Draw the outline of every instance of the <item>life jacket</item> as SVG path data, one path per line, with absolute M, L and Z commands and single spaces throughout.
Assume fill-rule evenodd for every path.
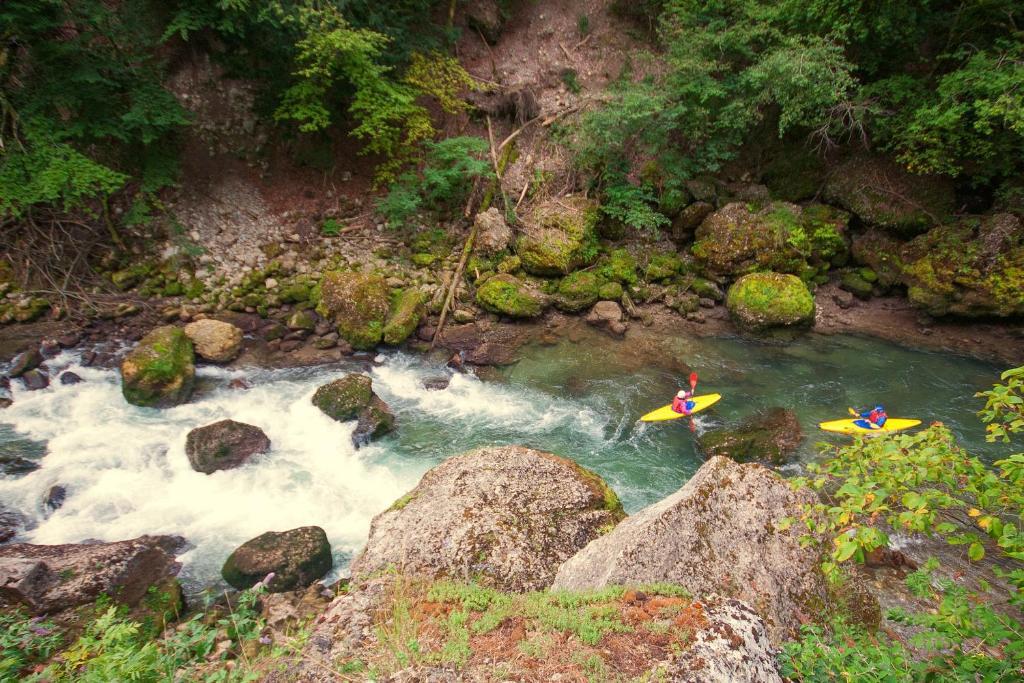
M 872 410 L 868 416 L 868 420 L 873 423 L 879 426 L 883 426 L 887 420 L 887 416 L 886 411 Z
M 688 401 L 677 396 L 673 400 L 671 406 L 672 410 L 678 413 L 684 414 L 689 412 L 687 405 Z

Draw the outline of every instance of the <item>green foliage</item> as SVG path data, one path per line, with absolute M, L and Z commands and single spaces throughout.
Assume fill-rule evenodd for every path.
M 62 639 L 53 622 L 38 618 L 30 618 L 18 609 L 0 613 L 0 680 L 16 680 L 25 669 L 38 662 L 45 662 L 60 646 Z
M 405 226 L 417 211 L 450 209 L 464 202 L 475 180 L 492 175 L 491 163 L 485 157 L 490 145 L 481 138 L 466 136 L 425 143 L 426 158 L 421 170 L 404 172 L 391 186 L 388 193 L 378 204 L 377 208 L 393 227 Z
M 321 226 L 321 235 L 328 237 L 333 237 L 339 235 L 343 227 L 341 223 L 335 219 L 329 217 Z
M 936 581 L 931 574 L 939 565 L 932 560 L 919 570 L 907 576 L 906 583 L 919 598 L 930 598 L 934 606 L 928 610 L 912 614 L 902 610 L 891 610 L 886 618 L 914 627 L 915 632 L 910 641 L 914 651 L 898 640 L 869 633 L 837 616 L 825 627 L 814 625 L 803 626 L 800 640 L 787 643 L 779 657 L 781 672 L 786 678 L 808 682 L 846 680 L 881 682 L 901 680 L 952 683 L 965 680 L 1010 681 L 1019 678 L 1019 664 L 1024 658 L 1024 631 L 1016 620 L 998 612 L 950 581 Z
M 1013 568 L 1003 574 L 1016 591 L 1010 600 L 1018 605 L 1024 604 L 1024 563 L 1024 531 L 1020 527 L 1024 513 L 1024 454 L 1015 454 L 989 465 L 961 450 L 948 428 L 937 424 L 918 433 L 857 440 L 851 445 L 839 448 L 824 463 L 808 466 L 812 477 L 794 480 L 795 486 L 810 486 L 826 493 L 828 502 L 811 506 L 803 520 L 812 529 L 833 535 L 831 558 L 822 568 L 835 577 L 839 564 L 852 558 L 863 562 L 867 552 L 886 545 L 888 535 L 873 522 L 878 518 L 886 520 L 893 528 L 912 533 L 938 534 L 952 545 L 966 545 L 968 557 L 975 562 L 984 558 L 986 537 L 1010 562 Z M 980 415 L 991 424 L 990 436 L 997 439 L 1020 430 L 1018 393 L 1024 369 L 1018 368 L 1002 375 L 1011 382 L 982 393 L 990 399 Z M 972 522 L 972 526 L 959 526 L 948 521 L 945 511 L 963 511 Z
M 1024 366 L 1002 372 L 1001 379 L 1006 384 L 995 384 L 991 390 L 979 392 L 977 397 L 986 399 L 986 404 L 979 414 L 981 418 L 987 425 L 987 440 L 993 442 L 1000 440 L 1007 443 L 1012 435 L 1024 431 Z

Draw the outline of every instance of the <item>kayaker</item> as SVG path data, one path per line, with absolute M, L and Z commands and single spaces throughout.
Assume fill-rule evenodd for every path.
M 872 409 L 861 412 L 859 416 L 863 419 L 855 420 L 855 424 L 860 427 L 868 429 L 879 429 L 883 427 L 888 417 L 883 406 L 879 404 Z
M 673 411 L 688 416 L 695 406 L 695 402 L 691 400 L 692 392 L 684 390 L 679 390 L 673 400 L 671 407 Z

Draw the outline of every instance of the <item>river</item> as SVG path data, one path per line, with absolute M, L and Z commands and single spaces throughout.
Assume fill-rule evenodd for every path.
M 221 563 L 235 546 L 263 532 L 314 524 L 325 528 L 335 553 L 335 575 L 341 574 L 366 539 L 371 519 L 410 489 L 427 469 L 449 456 L 482 445 L 519 443 L 571 457 L 602 475 L 620 495 L 627 512 L 633 512 L 678 489 L 703 462 L 685 420 L 659 425 L 638 424 L 638 415 L 668 402 L 689 366 L 700 373 L 698 392 L 719 392 L 725 397 L 713 410 L 694 419 L 697 432 L 741 417 L 759 408 L 778 405 L 795 409 L 806 435 L 799 460 L 817 457 L 817 442 L 841 443 L 841 437 L 827 438 L 814 427 L 821 420 L 846 417 L 846 408 L 884 401 L 890 415 L 947 423 L 971 451 L 990 459 L 1006 450 L 984 442 L 984 429 L 974 414 L 982 403 L 972 395 L 996 381 L 1001 368 L 969 358 L 907 349 L 869 338 L 809 334 L 785 344 L 730 338 L 659 338 L 655 343 L 617 342 L 583 327 L 554 345 L 529 347 L 518 364 L 487 373 L 485 382 L 470 374 L 454 374 L 446 390 L 426 390 L 422 381 L 452 374 L 440 361 L 395 351 L 381 354 L 372 366 L 353 361 L 317 367 L 282 369 L 200 367 L 198 390 L 191 403 L 166 410 L 137 408 L 123 402 L 116 370 L 80 367 L 78 354 L 67 352 L 48 363 L 51 368 L 71 369 L 85 378 L 80 384 L 27 392 L 15 381 L 15 404 L 0 413 L 0 451 L 40 460 L 41 468 L 26 475 L 0 478 L 0 502 L 28 515 L 36 524 L 19 539 L 36 543 L 78 542 L 87 539 L 118 540 L 146 534 L 179 534 L 189 539 L 189 550 L 181 557 L 185 587 L 193 591 L 218 582 Z M 349 442 L 354 423 L 335 424 L 309 402 L 317 387 L 350 371 L 368 371 L 378 394 L 392 406 L 399 420 L 396 432 L 357 451 Z M 226 417 L 259 426 L 270 436 L 272 450 L 240 468 L 206 475 L 191 470 L 183 449 L 188 430 Z M 55 512 L 46 511 L 41 500 L 55 483 L 67 487 L 67 501 Z M 244 376 L 251 389 L 229 389 L 231 379 Z

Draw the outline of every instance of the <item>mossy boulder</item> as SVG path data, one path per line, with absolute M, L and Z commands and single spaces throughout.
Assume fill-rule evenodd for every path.
M 425 314 L 427 297 L 425 293 L 417 289 L 406 289 L 397 294 L 394 300 L 391 313 L 386 322 L 383 332 L 383 339 L 386 344 L 395 345 L 402 343 L 414 332 Z
M 934 316 L 952 315 L 966 317 L 996 316 L 1007 317 L 1024 315 L 1024 228 L 1020 219 L 1012 214 L 996 214 L 991 216 L 965 219 L 957 223 L 938 227 L 904 245 L 899 255 L 903 264 L 902 275 L 910 301 Z
M 259 427 L 231 420 L 222 420 L 217 422 L 194 429 L 189 432 L 186 439 L 186 454 L 193 469 L 206 474 L 210 474 L 218 470 L 235 468 L 243 464 L 254 455 L 264 453 L 270 449 L 271 441 Z
M 512 275 L 495 275 L 484 282 L 476 292 L 476 302 L 482 307 L 489 311 L 515 318 L 530 318 L 539 316 L 544 310 L 544 299 L 539 293 L 533 290 L 520 280 Z
M 288 318 L 286 325 L 289 330 L 298 331 L 312 331 L 316 328 L 317 320 L 316 316 L 311 310 L 295 310 Z
M 562 279 L 558 286 L 557 292 L 553 299 L 554 307 L 567 312 L 579 312 L 592 306 L 600 297 L 601 280 L 596 274 L 586 271 L 578 271 Z
M 296 281 L 288 284 L 281 288 L 279 295 L 282 303 L 290 304 L 303 303 L 309 301 L 311 296 L 312 288 L 307 282 Z
M 706 458 L 725 456 L 739 462 L 758 462 L 777 466 L 785 464 L 800 445 L 803 436 L 798 419 L 793 411 L 779 406 L 758 411 L 731 427 L 721 427 L 707 431 L 699 436 L 698 443 Z
M 621 299 L 624 293 L 624 289 L 620 283 L 616 282 L 609 282 L 602 285 L 599 290 L 599 298 L 603 300 L 618 301 Z
M 202 319 L 190 323 L 184 327 L 184 333 L 192 343 L 196 354 L 205 360 L 217 363 L 224 363 L 229 362 L 238 356 L 242 349 L 243 335 L 241 329 L 230 323 L 219 320 L 209 319 Z
M 857 298 L 865 300 L 871 298 L 874 287 L 872 283 L 867 281 L 858 270 L 849 270 L 842 273 L 840 280 L 840 287 L 856 296 Z
M 684 265 L 682 260 L 679 255 L 673 252 L 662 252 L 651 255 L 644 270 L 644 277 L 649 282 L 657 282 L 670 279 L 680 274 L 684 271 Z
M 312 403 L 328 416 L 337 421 L 359 420 L 352 436 L 353 444 L 358 448 L 372 439 L 392 431 L 395 424 L 395 418 L 388 405 L 372 391 L 372 380 L 367 376 L 353 373 L 318 388 L 312 398 Z
M 332 271 L 324 274 L 315 296 L 317 303 L 316 310 L 320 315 L 336 324 L 339 335 L 356 349 L 367 350 L 374 348 L 382 339 L 384 325 L 390 311 L 389 292 L 384 278 L 379 275 L 354 272 Z
M 904 243 L 886 231 L 877 228 L 873 228 L 857 234 L 853 239 L 851 246 L 851 255 L 855 262 L 869 268 L 874 274 L 876 279 L 873 283 L 878 285 L 882 290 L 886 290 L 901 282 L 902 278 L 903 264 L 900 254 Z
M 913 174 L 891 159 L 875 155 L 859 155 L 848 160 L 833 170 L 825 187 L 825 198 L 856 214 L 863 222 L 904 234 L 915 234 L 944 221 L 955 209 L 955 192 L 952 180 L 945 176 Z
M 755 331 L 779 327 L 808 326 L 813 324 L 815 312 L 814 299 L 804 282 L 792 275 L 768 272 L 748 274 L 739 279 L 729 288 L 726 299 L 726 305 L 734 322 L 743 329 Z
M 593 262 L 597 255 L 595 227 L 599 218 L 598 204 L 583 197 L 564 197 L 549 200 L 538 205 L 524 222 L 523 233 L 516 243 L 516 253 L 521 257 L 523 269 L 532 274 L 543 276 L 563 276 Z
M 625 286 L 634 285 L 639 281 L 637 270 L 637 261 L 631 253 L 624 249 L 616 249 L 610 253 L 599 267 L 598 271 L 604 279 L 618 282 Z
M 696 231 L 692 252 L 700 268 L 712 278 L 734 277 L 758 270 L 768 270 L 802 275 L 827 271 L 831 265 L 845 262 L 848 249 L 845 235 L 849 216 L 844 212 L 822 205 L 800 206 L 779 202 L 770 203 L 760 208 L 733 202 L 708 216 Z
M 195 374 L 193 345 L 182 329 L 172 326 L 165 326 L 151 330 L 121 362 L 122 392 L 125 400 L 134 405 L 163 408 L 186 402 L 190 397 L 193 389 Z
M 272 573 L 272 578 L 267 584 L 267 590 L 272 593 L 285 592 L 308 586 L 328 573 L 333 563 L 330 544 L 323 529 L 314 525 L 281 532 L 267 532 L 248 541 L 232 552 L 223 565 L 221 573 L 225 581 L 238 590 L 249 589 Z

